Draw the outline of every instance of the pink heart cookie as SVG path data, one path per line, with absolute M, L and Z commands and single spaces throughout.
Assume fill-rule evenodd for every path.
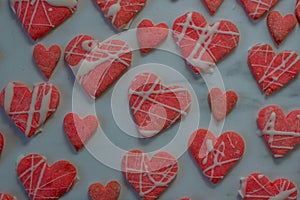
M 64 128 L 68 138 L 70 142 L 73 146 L 74 148 L 77 152 L 81 150 L 87 141 L 95 132 L 98 126 L 98 122 L 97 117 L 90 115 L 82 119 L 75 113 L 69 113 L 65 116 L 64 121 Z
M 222 59 L 234 49 L 236 48 L 239 42 L 239 32 L 237 27 L 232 22 L 224 20 L 219 21 L 212 24 L 208 24 L 206 20 L 200 13 L 194 12 L 189 12 L 181 16 L 176 19 L 173 25 L 173 36 L 175 40 L 187 62 L 191 67 L 196 74 L 200 74 L 202 72 L 212 72 L 212 68 L 216 66 L 216 63 Z
M 101 43 L 98 41 L 87 35 L 79 35 L 70 41 L 65 51 L 65 59 L 68 64 L 79 82 L 84 89 L 90 97 L 95 98 L 99 96 L 122 75 L 130 66 L 132 57 L 132 53 L 130 48 L 127 43 L 121 40 L 111 40 Z
M 274 92 L 280 89 L 294 79 L 298 75 L 300 68 L 300 58 L 295 51 L 284 51 L 276 55 L 272 47 L 268 44 L 258 44 L 251 48 L 248 54 L 248 62 L 249 66 L 261 89 L 265 94 L 267 96 L 271 95 Z
M 155 74 L 149 73 L 143 73 L 136 76 L 134 80 L 131 84 L 129 88 L 129 102 L 134 119 L 139 130 L 141 134 L 144 138 L 151 137 L 157 134 L 163 130 L 169 127 L 176 122 L 185 116 L 189 111 L 191 103 L 191 98 L 188 90 L 180 86 L 176 86 L 164 87 L 162 84 L 160 79 Z
M 72 14 L 77 8 L 77 0 L 62 0 L 58 1 L 52 0 L 10 0 L 10 5 L 13 11 L 18 17 L 21 24 L 25 30 L 34 41 L 46 34 L 57 26 L 59 25 L 72 15 Z
M 58 90 L 55 85 L 48 83 L 42 83 L 34 85 L 32 89 L 28 87 L 22 83 L 16 82 L 11 82 L 1 91 L 0 96 L 0 104 L 9 117 L 24 135 L 29 138 L 36 134 L 41 132 L 41 127 L 52 114 L 54 113 L 58 106 L 60 101 L 60 94 Z
M 154 200 L 158 198 L 165 189 L 167 189 L 174 180 L 178 172 L 178 164 L 176 159 L 171 155 L 165 152 L 161 152 L 157 153 L 149 160 L 146 154 L 138 150 L 132 150 L 125 154 L 122 161 L 122 168 L 124 176 L 129 183 L 132 187 L 143 200 Z

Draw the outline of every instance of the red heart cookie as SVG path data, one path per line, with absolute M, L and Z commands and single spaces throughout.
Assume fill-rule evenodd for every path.
M 34 59 L 38 67 L 47 79 L 49 80 L 60 58 L 61 54 L 61 50 L 59 46 L 57 45 L 52 45 L 48 50 L 41 44 L 39 44 L 34 47 L 33 56 Z
M 273 182 L 272 182 L 265 176 L 261 174 L 258 173 L 254 173 L 245 178 L 241 179 L 241 187 L 239 192 L 241 197 L 245 200 L 293 200 L 297 199 L 297 189 L 293 182 L 287 179 L 283 178 L 277 179 Z
M 56 200 L 62 196 L 69 191 L 74 184 L 76 179 L 77 173 L 76 167 L 68 161 L 59 161 L 50 166 L 46 162 L 45 158 L 37 154 L 32 154 L 24 157 L 20 160 L 17 167 L 17 171 L 18 177 L 20 181 L 23 185 L 26 190 L 28 195 L 31 200 L 43 200 L 47 199 Z
M 16 200 L 16 198 L 8 194 L 0 193 L 0 200 Z
M 176 159 L 171 155 L 165 152 L 159 152 L 152 156 L 151 160 L 149 160 L 146 154 L 138 150 L 134 150 L 125 154 L 122 161 L 122 168 L 124 176 L 132 187 L 143 200 L 154 200 L 158 198 L 164 190 L 168 188 L 175 178 L 178 172 L 178 164 Z
M 161 80 L 154 74 L 150 73 L 143 73 L 136 76 L 134 80 L 131 84 L 129 88 L 129 101 L 132 113 L 137 126 L 141 134 L 144 138 L 151 137 L 157 134 L 163 130 L 169 127 L 177 121 L 184 117 L 189 111 L 191 103 L 191 98 L 188 90 L 180 86 L 175 86 L 165 87 L 161 84 Z
M 263 135 L 270 150 L 274 155 L 275 159 L 276 158 L 282 157 L 295 147 L 300 141 L 300 110 L 295 110 L 291 112 L 286 116 L 282 110 L 282 109 L 276 106 L 268 106 L 259 111 L 257 123 L 262 135 Z
M 260 18 L 271 9 L 278 3 L 278 0 L 240 0 L 249 16 L 253 19 L 256 20 Z
M 191 154 L 203 172 L 204 175 L 214 184 L 215 184 L 222 180 L 225 176 L 243 155 L 245 146 L 243 138 L 238 134 L 234 132 L 228 132 L 224 133 L 217 138 L 210 131 L 202 129 L 198 129 L 191 137 L 189 143 L 189 150 Z
M 90 97 L 95 98 L 99 96 L 122 75 L 129 67 L 131 63 L 132 55 L 131 50 L 127 43 L 121 40 L 112 40 L 101 43 L 89 36 L 85 35 L 80 35 L 72 39 L 66 48 L 65 53 L 65 59 L 68 64 L 79 82 Z
M 75 113 L 69 113 L 65 116 L 64 121 L 64 128 L 68 138 L 70 142 L 73 146 L 74 148 L 77 152 L 82 149 L 84 145 L 87 141 L 95 132 L 98 126 L 98 122 L 97 117 L 90 115 L 82 119 Z
M 53 0 L 10 0 L 10 4 L 13 11 L 18 17 L 20 22 L 25 30 L 34 41 L 46 34 L 60 24 L 66 20 L 77 8 L 77 0 L 59 0 L 61 1 Z
M 296 15 L 298 19 L 299 23 L 300 21 L 300 0 L 297 0 L 296 5 L 296 10 L 295 8 Z
M 220 88 L 212 88 L 208 96 L 208 100 L 212 111 L 214 116 L 217 121 L 220 121 L 224 119 L 226 115 L 230 113 L 230 112 L 236 104 L 238 100 L 238 98 L 237 94 L 233 91 L 228 91 L 224 93 L 222 91 Z
M 105 188 L 102 184 L 98 183 L 95 183 L 89 186 L 89 195 L 91 199 L 92 200 L 117 200 L 119 196 L 120 190 L 120 184 L 116 181 L 110 181 Z
M 160 44 L 167 38 L 169 31 L 168 25 L 164 23 L 159 23 L 161 24 L 154 25 L 152 21 L 147 19 L 143 19 L 145 20 L 141 21 L 137 28 L 137 34 L 141 52 L 143 53 L 147 53 L 158 46 Z
M 24 135 L 29 138 L 32 136 L 41 132 L 41 127 L 52 114 L 54 113 L 58 106 L 60 101 L 60 94 L 58 90 L 55 85 L 48 83 L 42 83 L 34 85 L 32 90 L 22 83 L 16 82 L 11 82 L 1 91 L 0 96 L 0 104 L 10 118 Z
M 131 23 L 133 19 L 137 14 L 145 5 L 147 0 L 95 0 L 95 1 L 104 14 L 104 16 L 108 18 L 116 29 L 120 31 L 127 28 Z
M 271 12 L 270 12 L 267 18 L 267 24 L 270 32 L 277 45 L 280 45 L 282 42 L 288 35 L 291 31 L 293 29 L 294 29 L 297 23 L 297 21 L 296 17 L 292 14 L 287 15 L 283 17 L 278 11 L 273 11 Z
M 216 63 L 228 54 L 238 45 L 239 41 L 239 32 L 237 28 L 234 24 L 229 21 L 222 20 L 210 25 L 206 20 L 200 13 L 194 12 L 189 12 L 176 19 L 173 25 L 173 36 L 175 40 L 187 62 L 191 67 L 196 74 L 200 74 L 202 72 L 211 72 L 213 67 L 215 67 Z
M 261 89 L 265 94 L 267 96 L 280 89 L 286 84 L 293 80 L 298 74 L 300 69 L 300 58 L 296 52 L 290 51 L 284 51 L 276 55 L 272 47 L 268 44 L 258 44 L 250 49 L 248 56 L 248 60 L 249 66 Z
M 204 2 L 209 11 L 211 15 L 214 15 L 217 10 L 218 10 L 221 5 L 223 1 L 224 0 L 204 0 Z

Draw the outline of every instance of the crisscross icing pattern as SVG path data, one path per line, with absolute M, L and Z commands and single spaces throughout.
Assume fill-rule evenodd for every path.
M 283 178 L 277 179 L 273 182 L 270 182 L 267 177 L 261 174 L 255 173 L 241 179 L 241 188 L 239 192 L 241 196 L 242 196 L 244 200 L 297 200 L 297 189 L 293 182 L 287 179 Z
M 278 3 L 278 0 L 240 0 L 243 5 L 244 5 L 245 9 L 248 14 L 252 19 L 256 20 L 260 18 L 271 9 Z
M 196 74 L 203 72 L 212 72 L 212 68 L 215 67 L 216 63 L 229 53 L 238 45 L 239 41 L 239 32 L 237 28 L 234 24 L 229 21 L 222 20 L 215 23 L 211 25 L 207 24 L 206 20 L 200 13 L 194 12 L 189 12 L 176 19 L 173 25 L 173 36 L 183 55 L 188 63 Z
M 76 9 L 77 4 L 77 0 L 17 0 L 10 0 L 10 2 L 12 9 L 15 13 L 19 19 L 23 27 L 33 40 L 36 40 L 47 33 L 67 19 Z
M 123 173 L 128 182 L 139 195 L 143 200 L 153 200 L 157 199 L 160 195 L 172 182 L 175 178 L 177 174 L 178 170 L 178 164 L 176 159 L 171 155 L 165 152 L 160 152 L 156 154 L 149 160 L 146 154 L 138 150 L 134 150 L 125 154 L 122 161 L 122 167 Z
M 191 137 L 189 147 L 189 151 L 194 158 L 206 177 L 213 183 L 217 183 L 222 180 L 229 171 L 243 155 L 244 151 L 244 141 L 242 137 L 238 134 L 234 132 L 228 132 L 221 134 L 217 139 L 210 131 L 202 129 L 198 129 Z
M 191 103 L 191 98 L 189 93 L 187 89 L 180 86 L 175 86 L 165 87 L 161 84 L 161 80 L 155 74 L 149 73 L 143 73 L 136 76 L 134 80 L 131 84 L 129 88 L 129 101 L 134 118 L 139 130 L 143 137 L 151 137 L 162 131 L 163 129 L 167 128 L 183 117 L 188 113 Z
M 264 137 L 269 148 L 276 158 L 285 156 L 288 152 L 294 148 L 300 141 L 300 110 L 295 110 L 291 112 L 286 116 L 280 107 L 274 106 L 268 106 L 263 108 L 259 113 L 257 122 L 258 126 L 261 131 L 261 135 Z
M 127 43 L 121 40 L 111 40 L 101 43 L 89 36 L 85 35 L 79 35 L 70 41 L 65 51 L 65 60 L 69 65 L 77 79 L 90 97 L 95 98 L 99 96 L 112 84 L 128 69 L 131 63 L 132 54 L 130 48 Z
M 111 21 L 112 25 L 118 30 L 123 30 L 121 29 L 129 28 L 128 27 L 133 19 L 137 14 L 145 5 L 147 1 L 148 0 L 95 0 L 99 7 L 107 18 Z
M 290 51 L 284 51 L 276 55 L 272 47 L 268 44 L 258 44 L 250 49 L 248 56 L 248 60 L 249 66 L 261 89 L 265 94 L 267 96 L 280 89 L 286 84 L 292 80 L 298 75 L 300 68 L 300 58 L 296 52 Z
M 76 179 L 77 173 L 75 166 L 67 161 L 59 161 L 55 163 L 49 167 L 46 162 L 45 158 L 37 154 L 32 154 L 26 156 L 19 161 L 17 168 L 18 177 L 21 182 L 25 188 L 31 200 L 38 200 L 51 199 L 56 200 L 60 198 L 64 194 L 70 190 L 74 183 Z
M 39 128 L 43 125 L 48 118 L 52 115 L 57 108 L 59 104 L 60 100 L 60 95 L 58 90 L 55 85 L 48 83 L 42 83 L 34 85 L 32 92 L 27 86 L 22 83 L 15 82 L 11 82 L 4 88 L 0 94 L 0 104 L 10 118 L 20 130 L 26 137 L 30 137 L 40 132 Z

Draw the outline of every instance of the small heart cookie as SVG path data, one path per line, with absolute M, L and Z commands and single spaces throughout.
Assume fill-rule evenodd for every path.
M 204 2 L 211 15 L 214 15 L 221 5 L 223 1 L 224 0 L 204 0 Z
M 145 54 L 149 52 L 163 42 L 167 37 L 169 33 L 169 29 L 167 24 L 163 23 L 160 23 L 156 25 L 154 25 L 152 21 L 147 19 L 143 19 L 140 23 L 137 28 L 137 32 L 139 44 L 141 52 Z
M 154 200 L 158 198 L 165 189 L 167 189 L 174 180 L 178 172 L 178 164 L 176 158 L 169 154 L 165 152 L 161 152 L 157 153 L 149 160 L 147 154 L 144 153 L 138 150 L 132 150 L 125 154 L 122 160 L 122 169 L 124 176 L 132 187 L 140 197 L 144 200 Z
M 203 172 L 204 175 L 214 184 L 215 184 L 222 180 L 225 176 L 243 156 L 245 145 L 243 138 L 237 133 L 233 132 L 226 132 L 222 134 L 218 137 L 214 136 L 214 134 L 207 130 L 201 129 L 195 131 L 190 138 L 189 145 L 189 149 L 190 153 L 193 157 Z
M 59 46 L 57 45 L 53 45 L 47 50 L 45 46 L 41 44 L 37 44 L 34 48 L 33 55 L 34 60 L 38 67 L 46 78 L 48 80 L 49 80 L 60 58 L 61 54 L 61 50 Z
M 295 27 L 297 23 L 297 20 L 293 13 L 285 16 L 283 16 L 279 13 L 281 12 L 275 11 L 273 11 L 269 13 L 267 19 L 267 24 L 270 32 L 273 38 L 277 45 L 280 45 L 283 41 L 288 35 Z
M 265 176 L 261 174 L 257 173 L 253 173 L 247 177 L 241 179 L 241 186 L 239 192 L 240 196 L 245 200 L 293 200 L 297 199 L 297 189 L 293 182 L 287 179 L 283 178 L 276 179 L 273 183 Z
M 98 126 L 98 121 L 97 117 L 90 115 L 82 119 L 80 118 L 78 114 L 74 113 L 69 113 L 65 116 L 64 121 L 64 128 L 67 136 L 70 142 L 73 146 L 74 148 L 77 152 L 81 150 L 87 141 L 95 132 Z
M 227 115 L 229 114 L 236 104 L 238 100 L 238 98 L 237 94 L 233 91 L 226 91 L 224 94 L 220 88 L 212 88 L 208 96 L 208 100 L 213 114 L 216 120 L 219 121 L 223 120 L 226 116 Z
M 92 200 L 117 200 L 119 196 L 120 192 L 120 184 L 116 181 L 111 181 L 105 186 L 99 183 L 95 183 L 89 186 L 89 195 L 91 199 Z
M 31 154 L 24 157 L 18 162 L 17 169 L 18 178 L 25 188 L 30 199 L 35 200 L 44 200 L 46 199 L 57 200 L 71 189 L 75 182 L 76 181 L 77 173 L 76 167 L 68 161 L 59 161 L 50 166 L 47 163 L 45 158 L 40 155 L 36 154 Z

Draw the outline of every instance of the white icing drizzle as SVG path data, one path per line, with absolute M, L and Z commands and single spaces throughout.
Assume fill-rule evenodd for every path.
M 101 67 L 101 70 L 98 71 L 98 80 L 93 80 L 96 84 L 95 91 L 89 95 L 94 95 L 99 87 L 103 84 L 104 78 L 108 77 L 115 78 L 110 76 L 109 71 L 114 63 L 118 62 L 122 64 L 128 68 L 131 64 L 131 60 L 127 58 L 120 57 L 125 54 L 130 53 L 131 50 L 126 42 L 118 40 L 118 43 L 112 41 L 108 41 L 100 44 L 97 40 L 91 40 L 83 41 L 81 48 L 87 52 L 85 54 L 81 54 L 74 52 L 79 44 L 83 39 L 84 36 L 79 36 L 71 49 L 67 52 L 65 52 L 66 56 L 65 57 L 67 61 L 69 60 L 71 55 L 79 55 L 83 57 L 81 61 L 75 66 L 71 66 L 72 71 L 81 85 L 85 84 L 82 78 L 89 73 L 97 68 Z M 92 46 L 90 47 L 91 42 Z
M 118 0 L 115 4 L 111 5 L 108 10 L 107 17 L 112 17 L 111 21 L 114 25 L 116 18 L 117 14 L 121 9 L 121 3 L 120 5 L 121 0 Z
M 189 95 L 187 89 L 180 87 L 176 88 L 168 89 L 167 90 L 161 86 L 160 79 L 156 75 L 149 73 L 144 73 L 137 76 L 131 85 L 129 89 L 129 100 L 133 96 L 141 97 L 136 99 L 132 104 L 131 109 L 134 115 L 138 112 L 145 113 L 145 117 L 143 121 L 146 122 L 148 115 L 153 120 L 145 125 L 147 126 L 142 125 L 143 123 L 138 124 L 138 128 L 143 136 L 150 137 L 160 132 L 164 128 L 166 121 L 171 125 L 179 119 L 186 115 L 189 110 L 191 104 L 191 100 L 188 99 Z M 175 94 L 180 106 L 179 109 L 176 105 L 172 106 L 161 102 L 157 99 L 160 95 L 169 93 Z M 167 110 L 175 111 L 178 115 L 171 120 L 167 117 Z M 156 106 L 151 107 L 148 111 L 140 108 L 147 102 L 149 102 Z M 147 80 L 142 83 L 138 82 L 140 78 Z M 151 88 L 146 90 L 145 87 L 150 85 L 151 84 Z M 151 125 L 155 125 L 155 129 L 149 129 L 153 126 Z M 140 88 L 136 86 L 138 84 Z M 137 88 L 140 91 L 136 91 Z
M 257 180 L 255 176 L 251 175 L 246 179 L 242 180 L 241 181 L 241 187 L 239 191 L 240 196 L 243 198 L 251 199 L 255 199 L 260 198 L 258 199 L 278 200 L 293 200 L 297 199 L 297 196 L 292 194 L 297 191 L 296 187 L 295 186 L 291 187 L 292 182 L 286 179 L 280 179 L 280 181 L 279 185 L 275 184 L 277 185 L 273 186 L 276 191 L 274 195 L 273 191 L 269 191 L 268 188 L 273 187 L 269 184 L 272 182 L 268 182 L 267 184 L 263 185 L 258 179 L 260 179 L 264 177 L 263 175 L 259 175 Z M 248 180 L 254 180 L 255 182 L 259 187 L 260 188 L 255 189 L 252 191 L 247 191 L 247 193 L 246 194 L 246 189 Z
M 146 154 L 142 153 L 136 153 L 130 152 L 124 155 L 123 161 L 125 165 L 123 169 L 126 178 L 129 182 L 137 191 L 140 197 L 144 199 L 154 197 L 149 194 L 159 187 L 165 187 L 169 185 L 175 178 L 178 170 L 174 170 L 179 167 L 175 158 L 169 158 L 160 156 L 156 154 L 153 156 L 151 160 L 155 159 L 159 159 L 160 163 L 152 166 L 158 166 L 154 169 L 149 169 L 149 162 Z M 136 182 L 129 178 L 131 173 L 139 176 L 138 182 Z M 149 179 L 150 183 L 143 182 L 144 176 Z M 165 171 L 157 171 L 163 169 Z M 161 177 L 158 181 L 157 177 Z M 133 162 L 136 165 L 132 165 Z
M 254 10 L 248 14 L 252 17 L 257 18 L 262 15 L 266 12 L 270 10 L 273 4 L 273 2 L 274 0 L 267 1 L 265 0 L 247 0 L 247 4 L 254 3 L 256 4 L 255 10 Z
M 252 63 L 251 67 L 257 67 L 262 68 L 264 69 L 264 73 L 258 81 L 259 84 L 265 83 L 263 88 L 261 89 L 265 92 L 273 85 L 275 85 L 279 87 L 284 87 L 282 86 L 284 85 L 277 81 L 286 73 L 293 75 L 295 77 L 298 73 L 289 70 L 296 64 L 300 61 L 300 56 L 297 55 L 296 52 L 292 52 L 288 51 L 282 52 L 282 61 L 279 65 L 275 66 L 274 62 L 278 56 L 274 56 L 271 62 L 267 64 L 268 57 L 272 55 L 274 52 L 271 46 L 270 45 L 262 44 L 257 44 L 259 45 L 255 45 L 252 49 L 258 48 L 256 49 L 258 50 L 252 51 L 249 55 L 249 57 L 255 56 L 257 54 L 264 54 L 264 56 L 265 64 L 257 63 Z
M 215 55 L 211 52 L 211 48 L 224 48 L 226 49 L 231 47 L 217 44 L 214 44 L 213 47 L 209 47 L 216 34 L 228 35 L 232 37 L 228 40 L 232 40 L 237 46 L 238 42 L 239 33 L 237 32 L 230 31 L 226 24 L 227 30 L 218 30 L 225 28 L 220 26 L 220 22 L 215 22 L 212 26 L 208 24 L 204 27 L 200 27 L 194 24 L 193 19 L 192 21 L 193 12 L 188 12 L 185 22 L 181 23 L 176 23 L 176 27 L 177 26 L 183 29 L 180 31 L 174 29 L 174 37 L 175 35 L 177 45 L 180 46 L 183 39 L 190 40 L 192 45 L 194 45 L 193 49 L 190 53 L 186 60 L 192 65 L 197 68 L 206 73 L 212 73 L 212 68 L 216 66 L 215 62 L 216 60 Z M 187 36 L 188 32 L 187 31 L 192 28 L 199 38 L 200 39 L 196 40 Z

